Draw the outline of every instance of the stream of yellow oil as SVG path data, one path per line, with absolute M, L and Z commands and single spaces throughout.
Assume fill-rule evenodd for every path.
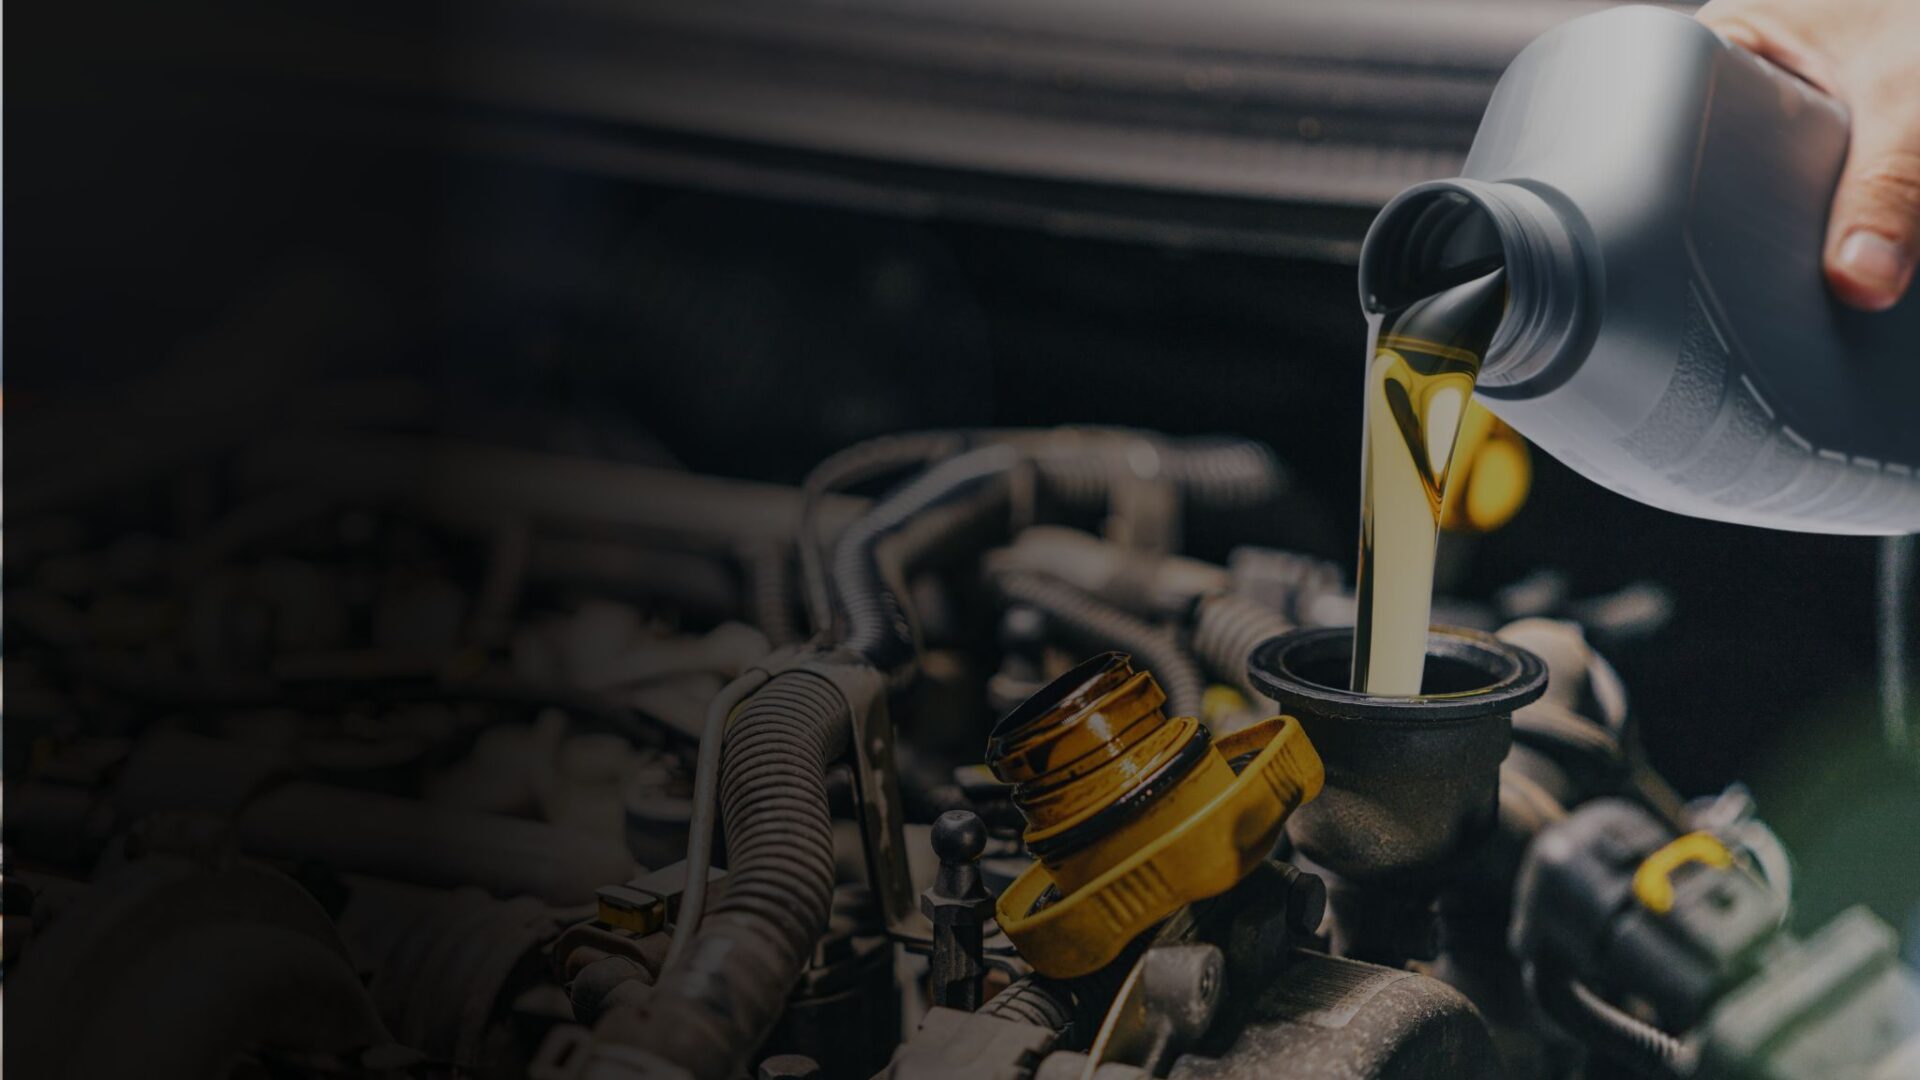
M 1369 693 L 1406 696 L 1420 694 L 1432 600 L 1438 531 L 1461 422 L 1470 405 L 1480 365 L 1504 310 L 1506 290 L 1503 271 L 1497 270 L 1371 318 L 1369 361 L 1366 374 L 1356 632 L 1351 686 Z

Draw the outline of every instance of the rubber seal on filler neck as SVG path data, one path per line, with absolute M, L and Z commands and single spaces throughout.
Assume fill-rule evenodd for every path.
M 1325 627 L 1302 630 L 1261 643 L 1248 658 L 1249 676 L 1255 688 L 1287 709 L 1354 722 L 1382 725 L 1426 725 L 1509 713 L 1540 698 L 1547 688 L 1547 668 L 1537 656 L 1480 632 L 1436 626 L 1429 631 L 1427 647 L 1427 683 L 1433 685 L 1437 674 L 1442 690 L 1413 697 L 1370 694 L 1347 687 L 1345 673 L 1350 671 L 1354 634 L 1352 627 Z

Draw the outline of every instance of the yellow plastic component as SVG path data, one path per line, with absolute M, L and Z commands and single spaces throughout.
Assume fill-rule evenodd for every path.
M 1442 527 L 1452 532 L 1481 533 L 1497 530 L 1511 520 L 1524 504 L 1530 490 L 1532 475 L 1530 448 L 1524 438 L 1477 402 L 1472 401 L 1463 417 L 1443 498 Z
M 596 895 L 596 920 L 609 926 L 641 935 L 652 933 L 664 927 L 667 917 L 667 905 L 665 899 L 649 891 L 631 885 L 603 886 Z
M 1154 828 L 1124 828 L 1131 849 L 1096 877 L 1072 888 L 1041 863 L 1032 864 L 1000 897 L 995 909 L 999 925 L 1027 961 L 1041 974 L 1062 979 L 1089 973 L 1112 961 L 1134 938 L 1180 906 L 1227 891 L 1269 854 L 1289 813 L 1318 794 L 1324 781 L 1324 766 L 1303 730 L 1293 718 L 1275 716 L 1208 747 L 1210 759 L 1195 772 L 1226 776 L 1223 786 L 1204 785 L 1213 794 L 1197 806 L 1194 798 L 1164 798 L 1141 817 L 1142 824 L 1151 818 Z M 1257 749 L 1257 756 L 1234 777 L 1227 762 Z M 1035 909 L 1050 889 L 1060 894 L 1056 901 Z
M 1695 832 L 1681 836 L 1647 857 L 1636 870 L 1632 880 L 1633 892 L 1642 905 L 1655 914 L 1665 914 L 1672 909 L 1675 898 L 1671 875 L 1682 866 L 1691 863 L 1699 863 L 1718 868 L 1733 866 L 1733 856 L 1717 837 L 1705 832 Z
M 1246 697 L 1233 687 L 1222 684 L 1212 684 L 1202 694 L 1201 719 L 1210 725 L 1245 712 L 1249 706 Z
M 1138 814 L 1084 848 L 1043 861 L 1061 891 L 1082 890 L 1114 866 L 1125 863 L 1143 848 L 1205 808 L 1232 786 L 1236 778 L 1226 759 L 1215 749 L 1209 746 L 1204 757 L 1182 781 L 1146 805 Z M 1208 737 L 1195 719 L 1182 717 L 1169 721 L 1164 727 L 1179 734 L 1181 743 Z

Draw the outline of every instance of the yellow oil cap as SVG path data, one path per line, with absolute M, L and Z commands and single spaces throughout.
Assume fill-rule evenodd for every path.
M 1124 654 L 1110 653 L 1092 659 L 1049 685 L 1001 722 L 990 739 L 987 763 L 1002 780 L 1014 785 L 1013 799 L 1027 818 L 1026 841 L 1037 860 L 998 898 L 998 924 L 1037 972 L 1063 978 L 1086 974 L 1110 962 L 1138 935 L 1182 906 L 1227 891 L 1271 853 L 1288 813 L 1317 794 L 1324 781 L 1323 765 L 1297 721 L 1277 716 L 1215 743 L 1198 720 L 1165 716 L 1165 696 L 1148 672 L 1136 672 Z

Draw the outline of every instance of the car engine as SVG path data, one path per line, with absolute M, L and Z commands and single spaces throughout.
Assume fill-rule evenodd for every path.
M 347 11 L 265 44 L 242 19 L 215 69 L 261 91 L 202 128 L 199 92 L 105 116 L 105 143 L 224 163 L 160 204 L 129 189 L 46 234 L 18 227 L 26 255 L 129 293 L 127 317 L 101 320 L 65 283 L 15 300 L 16 331 L 60 363 L 35 366 L 16 343 L 7 476 L 4 916 L 7 1059 L 23 1076 L 1089 1080 L 1438 1077 L 1891 1079 L 1920 1076 L 1920 792 L 1906 683 L 1912 542 L 1775 535 L 1665 516 L 1597 489 L 1495 425 L 1475 436 L 1486 473 L 1445 518 L 1424 695 L 1391 699 L 1350 690 L 1359 335 L 1351 258 L 1369 212 L 1405 180 L 1455 166 L 1500 63 L 1562 4 L 1477 2 L 1264 13 L 1216 4 L 1189 21 L 1121 4 L 1101 23 L 1086 5 L 743 5 L 735 12 L 500 5 L 462 25 L 445 65 L 395 53 L 332 71 L 341 41 L 414 42 L 407 16 Z M 929 154 L 915 137 L 963 110 L 1011 150 Z M 762 147 L 750 121 L 824 116 L 818 145 Z M 889 140 L 851 151 L 842 114 L 886 107 Z M 139 218 L 150 240 L 118 266 L 93 254 Z M 410 116 L 458 106 L 425 149 Z M 246 67 L 262 56 L 301 73 L 285 87 Z M 1325 70 L 1307 90 L 1273 56 Z

